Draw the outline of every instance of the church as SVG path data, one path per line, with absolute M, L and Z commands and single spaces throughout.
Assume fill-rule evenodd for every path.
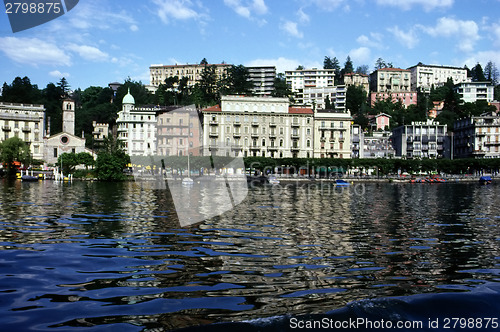
M 85 138 L 79 137 L 75 135 L 75 102 L 70 99 L 65 99 L 62 104 L 63 110 L 63 125 L 62 132 L 49 136 L 44 137 L 44 160 L 47 165 L 56 165 L 59 155 L 66 153 L 74 153 L 87 152 L 94 156 L 93 151 L 85 147 Z

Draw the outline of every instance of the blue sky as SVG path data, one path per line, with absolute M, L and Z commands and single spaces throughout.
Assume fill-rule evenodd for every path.
M 380 57 L 397 67 L 406 68 L 418 63 L 473 67 L 479 61 L 483 66 L 491 59 L 500 69 L 500 0 L 208 0 L 81 0 L 76 7 L 64 15 L 46 24 L 17 33 L 12 33 L 6 13 L 0 13 L 0 83 L 11 83 L 16 76 L 27 76 L 41 88 L 65 76 L 73 89 L 94 86 L 104 86 L 113 81 L 123 82 L 128 76 L 149 85 L 149 65 L 154 64 L 198 63 L 205 57 L 211 64 L 224 62 L 239 65 L 275 65 L 280 73 L 303 64 L 306 68 L 322 67 L 324 56 L 337 57 L 343 65 L 347 56 L 351 57 L 355 67 L 367 64 L 372 71 L 376 59 Z

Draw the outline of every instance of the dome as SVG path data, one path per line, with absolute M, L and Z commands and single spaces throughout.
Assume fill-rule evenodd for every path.
M 124 97 L 122 101 L 122 104 L 135 104 L 135 100 L 133 96 L 130 93 L 130 89 L 129 87 L 128 92 Z

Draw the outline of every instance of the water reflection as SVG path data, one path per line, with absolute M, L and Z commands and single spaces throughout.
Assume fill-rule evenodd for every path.
M 475 184 L 361 184 L 344 188 L 312 183 L 250 188 L 246 199 L 230 211 L 189 228 L 180 228 L 171 193 L 142 183 L 105 184 L 88 182 L 63 184 L 48 182 L 37 183 L 5 182 L 1 184 L 0 251 L 0 310 L 7 313 L 0 324 L 7 327 L 90 326 L 128 323 L 149 328 L 176 328 L 222 320 L 236 320 L 290 313 L 318 313 L 338 308 L 353 300 L 376 297 L 425 293 L 465 291 L 484 281 L 498 281 L 499 207 L 493 203 L 498 194 L 499 186 L 480 187 Z M 199 191 L 201 200 L 216 193 L 214 188 Z

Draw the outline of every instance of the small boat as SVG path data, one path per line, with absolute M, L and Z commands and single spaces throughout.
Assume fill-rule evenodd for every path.
M 337 179 L 335 183 L 336 183 L 337 186 L 348 186 L 350 185 L 349 182 L 346 181 L 342 179 Z
M 182 184 L 184 186 L 192 186 L 194 184 L 194 180 L 193 179 L 189 177 L 185 177 L 184 179 L 183 177 Z
M 268 180 L 269 184 L 276 185 L 280 183 L 280 181 L 274 176 L 272 176 L 268 178 Z
M 479 180 L 480 183 L 483 184 L 491 184 L 492 182 L 492 180 L 491 176 L 481 176 Z
M 33 182 L 40 180 L 38 176 L 28 175 L 22 175 L 21 178 L 22 181 Z

